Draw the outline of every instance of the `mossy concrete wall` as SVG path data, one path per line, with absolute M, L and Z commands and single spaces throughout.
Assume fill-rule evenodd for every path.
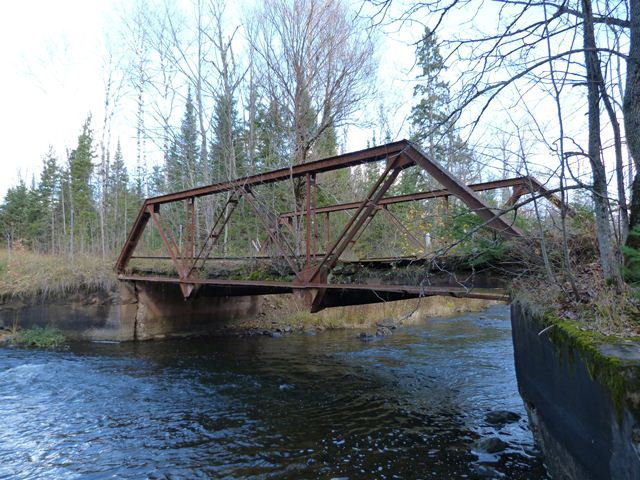
M 16 327 L 24 329 L 36 326 L 52 326 L 62 331 L 68 337 L 75 340 L 126 340 L 131 339 L 134 331 L 135 313 L 135 305 L 130 303 L 121 303 L 118 292 L 79 292 L 61 297 L 41 296 L 29 298 L 14 298 L 0 303 L 0 327 L 10 329 Z
M 209 297 L 203 292 L 194 300 L 184 301 L 178 286 L 173 284 L 131 283 L 121 282 L 117 292 L 81 292 L 62 298 L 41 297 L 26 299 L 14 299 L 0 304 L 0 328 L 11 328 L 15 325 L 22 329 L 34 326 L 51 326 L 60 330 L 69 338 L 76 340 L 108 340 L 119 341 L 142 340 L 191 335 L 203 335 L 219 331 L 231 323 L 243 320 L 258 313 L 262 299 L 255 296 L 231 297 Z
M 209 295 L 206 286 L 200 289 L 195 297 L 185 301 L 178 284 L 144 282 L 136 282 L 134 286 L 130 284 L 124 284 L 129 287 L 132 301 L 137 300 L 137 310 L 135 316 L 135 326 L 134 339 L 141 340 L 180 336 L 194 336 L 211 334 L 230 329 L 236 324 L 248 318 L 256 316 L 260 312 L 262 301 L 261 296 L 219 296 L 215 294 Z
M 625 480 L 640 479 L 640 429 L 637 404 L 638 396 L 638 371 L 640 364 L 640 341 L 608 341 L 567 322 L 550 322 L 532 314 L 520 304 L 513 304 L 512 309 L 512 326 L 516 372 L 520 392 L 525 402 L 536 438 L 545 455 L 546 462 L 554 479 L 583 480 L 601 480 L 608 479 Z

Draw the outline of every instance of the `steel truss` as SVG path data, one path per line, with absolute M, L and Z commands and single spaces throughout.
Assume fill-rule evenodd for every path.
M 359 290 L 368 288 L 382 293 L 395 292 L 419 295 L 461 295 L 487 298 L 499 296 L 495 293 L 474 293 L 455 288 L 377 285 L 347 285 L 333 286 L 327 281 L 328 275 L 346 249 L 356 241 L 380 210 L 419 248 L 422 244 L 387 207 L 392 204 L 436 198 L 447 200 L 451 196 L 456 197 L 483 219 L 486 225 L 505 238 L 521 237 L 523 233 L 504 217 L 501 210 L 493 209 L 478 196 L 477 192 L 501 188 L 513 188 L 513 194 L 506 205 L 511 206 L 524 194 L 539 193 L 561 208 L 561 201 L 533 178 L 527 177 L 466 185 L 406 139 L 394 143 L 229 181 L 146 199 L 132 227 L 115 266 L 121 280 L 160 281 L 179 284 L 185 299 L 191 298 L 200 285 L 256 287 L 256 291 L 274 289 L 281 291 L 295 291 L 301 294 L 312 311 L 322 310 L 326 292 L 335 288 Z M 249 206 L 264 228 L 269 244 L 275 247 L 296 277 L 292 282 L 243 281 L 200 279 L 198 275 L 229 223 L 241 199 Z M 385 169 L 361 201 L 317 208 L 317 174 L 385 160 Z M 146 228 L 151 220 L 177 272 L 177 277 L 149 277 L 127 274 L 127 267 Z M 297 211 L 279 213 L 270 211 L 255 192 L 256 187 L 277 182 L 289 181 L 299 179 L 305 183 L 305 206 Z M 442 185 L 443 189 L 391 197 L 385 195 L 403 170 L 412 167 L 421 168 Z M 198 198 L 224 194 L 228 195 L 202 245 L 198 250 L 196 235 L 196 202 Z M 181 248 L 160 215 L 162 205 L 185 202 L 185 234 Z M 331 241 L 329 214 L 347 210 L 355 210 L 335 239 Z M 304 243 L 304 255 L 301 254 L 301 245 L 292 245 L 281 228 L 288 228 L 292 233 L 294 221 L 297 228 L 304 222 L 304 238 L 299 238 L 299 243 Z M 318 247 L 317 217 L 324 214 L 324 252 L 320 253 Z

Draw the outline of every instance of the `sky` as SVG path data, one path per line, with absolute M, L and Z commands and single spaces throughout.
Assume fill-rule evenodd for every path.
M 33 0 L 28 2 L 5 2 L 0 20 L 0 64 L 4 65 L 0 79 L 0 136 L 2 147 L 0 151 L 0 196 L 4 196 L 7 188 L 17 183 L 19 176 L 29 183 L 32 175 L 39 175 L 42 159 L 51 145 L 61 158 L 77 139 L 82 123 L 101 96 L 102 82 L 99 74 L 101 59 L 99 54 L 102 28 L 105 16 L 103 2 L 96 0 L 63 0 L 57 1 Z
M 43 158 L 51 145 L 60 161 L 64 161 L 67 151 L 75 147 L 83 122 L 92 113 L 94 130 L 101 124 L 102 106 L 104 94 L 104 56 L 106 32 L 113 36 L 118 24 L 119 4 L 127 5 L 129 0 L 33 0 L 29 2 L 7 2 L 0 17 L 0 64 L 4 66 L 0 79 L 0 202 L 8 189 L 22 179 L 29 185 L 33 176 L 38 180 Z M 383 98 L 392 126 L 392 138 L 397 139 L 407 137 L 409 128 L 406 119 L 415 100 L 412 95 L 416 72 L 411 70 L 415 60 L 415 42 L 422 36 L 423 28 L 418 22 L 390 25 L 379 39 L 380 71 L 378 81 L 379 99 L 369 103 L 366 114 L 377 121 L 377 103 Z M 132 115 L 121 111 L 113 126 L 113 138 L 121 141 L 125 160 L 132 171 L 136 151 Z M 348 131 L 346 150 L 362 149 L 371 137 L 371 130 L 352 128 Z M 149 152 L 149 167 L 161 160 L 160 153 Z M 488 124 L 500 116 L 489 113 L 484 116 Z M 476 137 L 491 137 L 495 132 L 487 130 Z M 240 24 L 242 19 L 230 17 L 229 24 Z M 448 74 L 455 75 L 455 67 L 450 67 Z M 546 159 L 550 163 L 556 165 L 557 159 Z M 508 103 L 499 108 L 511 109 Z
M 0 198 L 4 198 L 6 190 L 22 179 L 29 185 L 34 175 L 37 181 L 43 158 L 51 146 L 60 160 L 64 159 L 68 150 L 74 148 L 83 123 L 90 112 L 94 115 L 94 126 L 99 125 L 104 93 L 103 57 L 105 33 L 113 24 L 117 9 L 115 2 L 95 0 L 33 0 L 28 2 L 5 2 L 0 20 L 0 63 L 3 67 L 0 83 Z M 408 71 L 413 64 L 414 48 L 411 43 L 421 31 L 405 27 L 400 34 L 396 31 L 393 38 L 381 37 L 380 56 L 384 71 L 380 81 L 394 116 L 407 116 L 406 92 L 410 93 L 412 88 L 407 81 Z M 135 150 L 132 132 L 123 132 L 114 127 L 116 136 L 122 141 L 125 159 L 131 164 Z M 348 149 L 364 148 L 367 144 L 364 132 L 351 131 Z

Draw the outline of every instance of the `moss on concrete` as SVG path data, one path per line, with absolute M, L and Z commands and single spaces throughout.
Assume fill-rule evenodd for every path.
M 640 420 L 640 336 L 623 337 L 607 335 L 588 329 L 578 321 L 569 321 L 549 312 L 541 314 L 532 314 L 540 323 L 544 330 L 543 334 L 548 335 L 557 350 L 558 355 L 565 347 L 570 355 L 570 361 L 579 356 L 586 365 L 590 377 L 604 387 L 611 397 L 620 416 L 626 406 Z

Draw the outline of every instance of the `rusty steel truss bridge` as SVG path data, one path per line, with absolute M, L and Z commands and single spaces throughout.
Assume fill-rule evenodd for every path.
M 345 251 L 357 241 L 379 212 L 421 252 L 426 244 L 400 220 L 388 207 L 395 204 L 441 198 L 446 209 L 450 197 L 455 197 L 481 218 L 484 225 L 506 239 L 521 238 L 524 234 L 501 210 L 490 206 L 476 193 L 495 189 L 512 188 L 512 194 L 505 207 L 511 207 L 524 195 L 531 194 L 546 198 L 559 208 L 564 208 L 560 199 L 532 177 L 520 177 L 466 185 L 409 141 L 403 140 L 384 145 L 272 171 L 146 199 L 139 212 L 117 261 L 116 268 L 120 281 L 162 283 L 179 289 L 186 302 L 204 288 L 215 296 L 256 295 L 290 293 L 298 293 L 312 312 L 333 306 L 359 304 L 436 295 L 460 296 L 487 299 L 505 299 L 502 289 L 473 288 L 463 285 L 436 285 L 424 281 L 419 284 L 406 284 L 361 282 L 339 283 L 331 281 L 331 271 L 342 262 Z M 205 263 L 216 259 L 211 255 L 215 247 L 221 243 L 225 230 L 234 219 L 234 214 L 242 201 L 262 228 L 264 241 L 259 247 L 259 254 L 269 250 L 273 253 L 263 258 L 283 263 L 291 274 L 282 279 L 222 278 L 204 273 Z M 373 162 L 381 162 L 380 173 L 364 197 L 357 201 L 317 207 L 318 175 Z M 396 196 L 385 196 L 404 169 L 418 168 L 439 183 L 443 188 Z M 277 212 L 257 192 L 260 188 L 278 182 L 290 182 L 297 185 L 300 192 L 294 211 Z M 154 226 L 164 250 L 164 255 L 148 256 L 133 256 L 150 222 Z M 140 272 L 130 268 L 130 261 L 137 258 L 170 260 L 173 268 L 171 273 Z M 204 230 L 198 223 L 197 202 L 206 203 L 217 205 L 209 209 L 210 221 Z M 180 238 L 163 215 L 164 210 L 182 211 Z M 350 216 L 335 232 L 331 231 L 330 215 L 336 212 L 349 212 Z

